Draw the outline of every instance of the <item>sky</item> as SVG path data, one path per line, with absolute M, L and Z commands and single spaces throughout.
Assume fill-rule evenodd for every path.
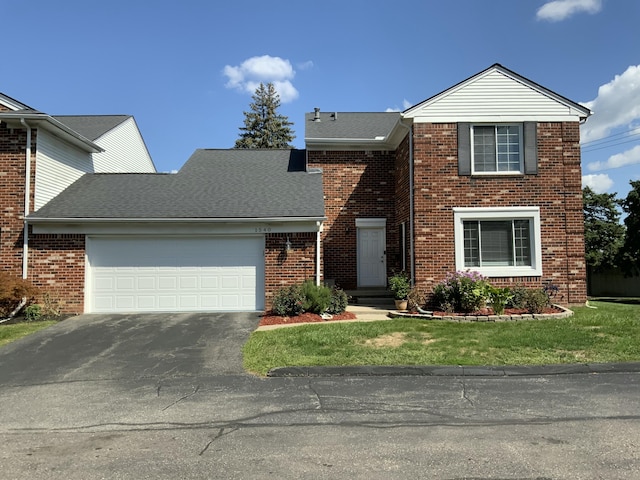
M 600 193 L 609 192 L 624 198 L 630 189 L 629 180 L 640 180 L 640 0 L 404 0 L 400 2 L 372 0 L 290 0 L 213 2 L 208 0 L 113 0 L 98 2 L 83 0 L 0 0 L 3 39 L 0 57 L 0 92 L 50 115 L 133 114 L 159 172 L 177 171 L 197 148 L 232 148 L 258 83 L 274 82 L 281 99 L 280 113 L 294 123 L 295 147 L 304 149 L 304 114 L 317 107 L 324 111 L 402 111 L 497 63 L 563 96 L 589 107 L 594 113 L 581 128 L 583 183 Z

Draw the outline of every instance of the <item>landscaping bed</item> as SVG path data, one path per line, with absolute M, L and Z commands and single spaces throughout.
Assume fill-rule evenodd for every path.
M 270 313 L 263 315 L 258 325 L 260 326 L 307 323 L 315 323 L 335 321 L 346 320 L 352 320 L 356 319 L 356 315 L 350 312 L 344 312 L 340 314 L 331 315 L 329 318 L 324 318 L 320 315 L 308 312 L 307 312 L 294 316 L 280 316 Z
M 426 313 L 402 312 L 392 312 L 387 315 L 391 318 L 409 318 L 439 320 L 445 320 L 459 322 L 477 322 L 481 321 L 490 322 L 510 321 L 552 319 L 566 318 L 574 314 L 572 311 L 563 307 L 555 305 L 543 308 L 539 313 L 530 313 L 527 309 L 506 308 L 502 314 L 496 316 L 490 308 L 468 313 L 436 311 Z

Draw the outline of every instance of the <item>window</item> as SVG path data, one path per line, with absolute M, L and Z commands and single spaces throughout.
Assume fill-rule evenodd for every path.
M 473 125 L 472 130 L 472 165 L 474 174 L 489 173 L 522 173 L 522 130 L 521 125 Z
M 456 270 L 472 269 L 488 276 L 541 276 L 541 252 L 539 207 L 506 207 L 504 208 L 454 208 L 455 223 L 456 263 Z

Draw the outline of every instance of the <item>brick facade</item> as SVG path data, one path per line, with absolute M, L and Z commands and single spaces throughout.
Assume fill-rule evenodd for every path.
M 457 124 L 418 124 L 414 125 L 415 240 L 416 283 L 429 289 L 449 272 L 455 271 L 455 260 L 453 207 L 539 206 L 541 219 L 542 259 L 543 277 L 512 277 L 491 279 L 492 283 L 502 285 L 540 286 L 544 283 L 551 283 L 559 287 L 558 303 L 577 304 L 586 301 L 586 275 L 584 255 L 584 241 L 579 139 L 579 126 L 577 122 L 537 123 L 538 175 L 502 176 L 457 176 Z
M 297 233 L 293 232 L 284 234 L 266 233 L 265 244 L 265 310 L 271 309 L 273 296 L 277 290 L 286 286 L 303 283 L 307 279 L 315 280 L 316 270 L 316 233 Z M 287 252 L 285 246 L 288 239 L 291 244 L 291 249 Z
M 322 237 L 324 279 L 335 280 L 337 286 L 347 289 L 357 288 L 357 239 L 356 218 L 387 218 L 386 236 L 387 271 L 398 270 L 400 263 L 400 252 L 398 244 L 398 231 L 395 219 L 396 189 L 395 178 L 395 152 L 361 151 L 308 151 L 309 166 L 322 168 L 326 219 Z
M 537 128 L 538 174 L 510 176 L 458 176 L 458 145 L 456 124 L 416 123 L 413 128 L 414 226 L 415 283 L 428 291 L 449 272 L 456 271 L 453 207 L 540 206 L 542 249 L 542 277 L 512 277 L 491 279 L 493 284 L 536 286 L 551 283 L 559 287 L 559 293 L 555 300 L 563 304 L 580 304 L 586 300 L 586 283 L 579 139 L 579 126 L 577 122 L 539 123 Z M 332 151 L 309 151 L 310 166 L 322 167 L 325 193 L 326 222 L 323 240 L 325 278 L 332 279 L 345 288 L 357 287 L 357 252 L 355 218 L 385 217 L 387 221 L 387 272 L 401 269 L 400 225 L 405 222 L 407 230 L 405 269 L 410 270 L 409 219 L 409 135 L 394 152 Z

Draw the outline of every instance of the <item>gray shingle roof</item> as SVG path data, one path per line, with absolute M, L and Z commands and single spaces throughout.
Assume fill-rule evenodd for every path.
M 177 174 L 86 174 L 43 207 L 31 215 L 29 219 L 142 219 L 237 218 L 324 217 L 324 205 L 321 174 L 305 172 L 305 150 L 240 150 L 197 150 Z
M 129 115 L 95 115 L 83 116 L 61 115 L 56 115 L 52 117 L 91 141 L 95 140 L 126 120 L 132 116 Z
M 305 139 L 373 139 L 377 137 L 387 137 L 400 119 L 400 112 L 320 112 L 320 121 L 314 121 L 315 113 L 305 113 Z

